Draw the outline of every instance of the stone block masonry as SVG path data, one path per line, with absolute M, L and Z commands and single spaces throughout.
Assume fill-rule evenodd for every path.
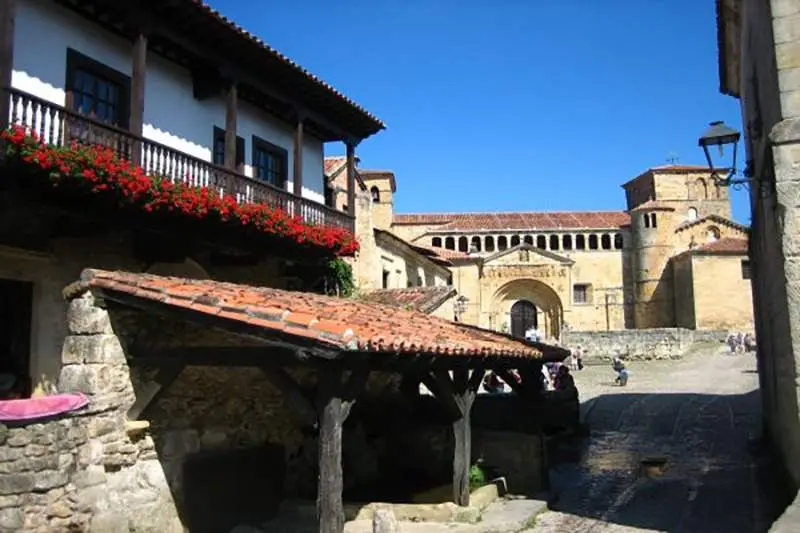
M 608 361 L 617 354 L 629 360 L 657 360 L 681 358 L 695 342 L 723 342 L 728 334 L 728 330 L 693 330 L 681 328 L 654 328 L 650 329 L 616 330 L 608 331 L 567 331 L 562 334 L 562 344 L 569 347 L 581 346 L 586 351 L 585 362 L 590 365 L 593 361 Z
M 118 531 L 148 533 L 153 532 L 176 533 L 183 530 L 167 481 L 150 436 L 132 439 L 125 430 L 126 412 L 134 400 L 128 368 L 120 342 L 113 332 L 107 312 L 96 306 L 91 294 L 81 294 L 68 303 L 69 334 L 64 343 L 59 388 L 61 392 L 83 392 L 91 398 L 89 406 L 76 413 L 36 422 L 0 426 L 0 529 L 3 533 L 114 532 Z

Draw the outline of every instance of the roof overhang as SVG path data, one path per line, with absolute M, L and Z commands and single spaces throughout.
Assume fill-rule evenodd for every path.
M 160 316 L 166 316 L 255 340 L 285 352 L 295 353 L 298 361 L 326 363 L 335 360 L 358 360 L 375 368 L 402 368 L 410 362 L 419 362 L 420 357 L 443 368 L 461 365 L 476 368 L 512 368 L 543 361 L 562 360 L 570 351 L 557 346 L 536 345 L 493 331 L 468 326 L 422 313 L 349 299 L 213 281 L 157 276 L 148 274 L 87 269 L 81 274 L 81 280 L 67 287 L 63 294 L 70 299 L 90 291 L 102 300 Z M 261 356 L 264 364 L 274 363 L 271 352 L 259 346 L 244 351 L 255 354 L 248 364 L 252 364 Z M 237 366 L 235 360 L 216 359 L 220 366 Z
M 740 78 L 741 52 L 741 20 L 742 0 L 716 0 L 718 55 L 719 83 L 719 89 L 721 93 L 738 98 L 741 96 Z
M 324 141 L 347 140 L 358 142 L 386 128 L 385 124 L 365 109 L 325 82 L 200 0 L 143 0 L 138 2 L 106 0 L 55 0 L 109 30 L 131 40 L 146 31 L 151 49 L 170 60 L 206 77 L 221 89 L 225 79 L 237 79 L 241 97 L 285 120 L 294 121 L 300 112 L 304 117 L 309 132 Z

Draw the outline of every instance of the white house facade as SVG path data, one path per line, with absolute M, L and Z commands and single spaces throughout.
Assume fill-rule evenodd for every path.
M 126 3 L 109 7 L 107 2 L 79 2 L 48 0 L 13 1 L 13 41 L 10 120 L 35 128 L 48 143 L 66 142 L 65 137 L 87 139 L 107 144 L 116 133 L 87 133 L 85 125 L 77 135 L 70 114 L 85 116 L 153 142 L 125 141 L 126 152 L 147 170 L 197 185 L 216 186 L 244 201 L 272 202 L 314 222 L 328 223 L 332 214 L 321 212 L 306 202 L 295 203 L 280 191 L 320 204 L 326 204 L 323 143 L 343 140 L 351 153 L 360 140 L 384 128 L 380 121 L 289 60 L 202 3 L 182 1 L 168 8 L 157 2 Z M 266 67 L 228 51 L 210 57 L 205 51 L 214 47 L 215 31 L 220 41 L 257 55 L 260 47 Z M 196 17 L 195 24 L 206 24 L 201 37 L 170 23 L 168 17 Z M 238 180 L 232 191 L 233 180 L 217 166 L 253 180 Z M 305 92 L 295 91 L 293 84 L 302 84 Z M 262 70 L 276 82 L 260 78 Z M 322 96 L 329 101 L 328 106 L 318 104 Z M 121 147 L 115 136 L 114 149 Z

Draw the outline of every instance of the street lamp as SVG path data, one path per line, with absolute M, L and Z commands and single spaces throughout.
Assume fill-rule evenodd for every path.
M 716 185 L 724 187 L 732 187 L 737 190 L 755 181 L 750 174 L 749 161 L 744 173 L 745 178 L 735 178 L 738 143 L 741 137 L 740 132 L 728 126 L 721 121 L 710 122 L 708 128 L 698 140 L 698 145 L 702 147 L 711 172 L 711 177 Z M 732 145 L 732 155 L 731 164 L 726 168 L 715 168 L 712 152 L 716 147 L 719 151 L 719 158 L 725 157 L 725 149 L 727 145 Z M 722 170 L 727 170 L 727 174 L 723 178 L 718 174 Z

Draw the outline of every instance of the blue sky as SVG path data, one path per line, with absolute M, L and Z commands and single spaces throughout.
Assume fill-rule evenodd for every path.
M 267 2 L 254 0 L 210 0 L 215 7 L 367 108 L 387 123 L 388 129 L 366 140 L 358 149 L 363 167 L 393 169 L 399 181 L 395 209 L 400 212 L 425 211 L 611 210 L 625 208 L 621 184 L 650 166 L 663 165 L 674 155 L 684 164 L 705 163 L 696 141 L 710 120 L 720 119 L 741 130 L 738 101 L 718 93 L 717 54 L 714 2 L 710 0 L 374 0 Z M 746 192 L 732 192 L 735 219 L 749 223 Z M 325 149 L 329 155 L 343 153 L 343 146 L 335 142 Z

